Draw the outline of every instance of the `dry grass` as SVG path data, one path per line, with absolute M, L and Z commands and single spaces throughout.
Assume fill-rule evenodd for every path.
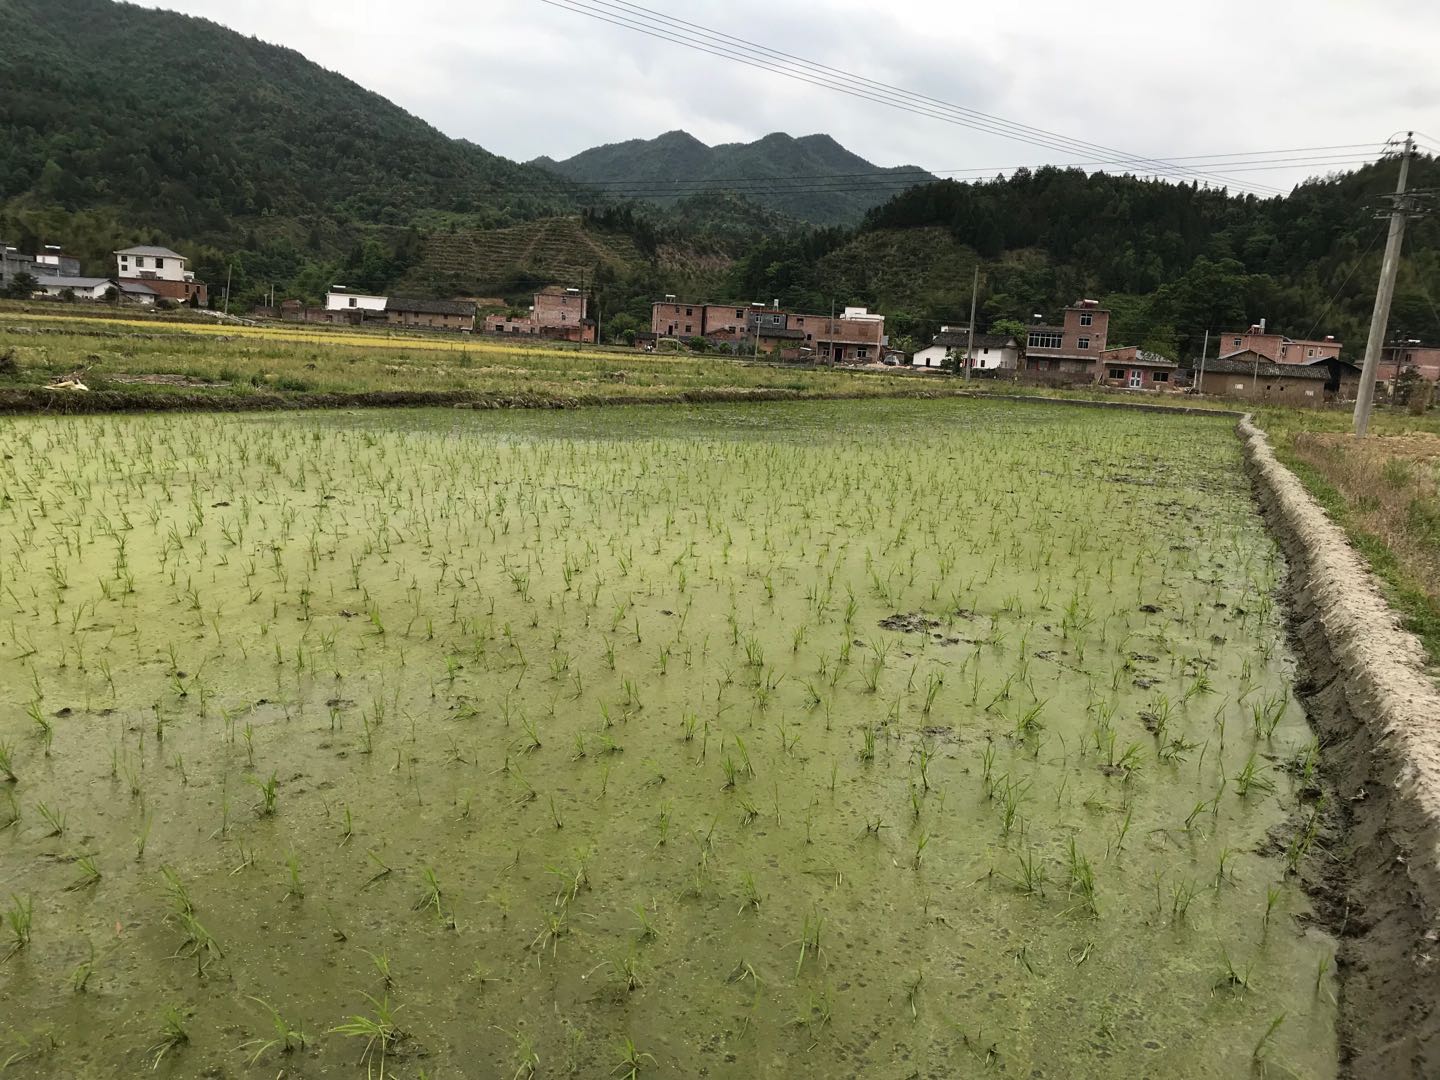
M 1394 567 L 1377 566 L 1374 552 L 1366 551 L 1376 569 L 1392 588 L 1412 594 L 1408 603 L 1396 603 L 1425 641 L 1433 660 L 1440 659 L 1440 435 L 1419 431 L 1370 437 L 1362 442 L 1340 432 L 1294 432 L 1289 447 L 1292 463 L 1322 479 L 1344 501 L 1341 507 L 1319 495 L 1363 549 L 1378 545 L 1393 559 Z

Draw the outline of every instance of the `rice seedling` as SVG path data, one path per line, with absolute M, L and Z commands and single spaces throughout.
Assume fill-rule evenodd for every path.
M 360 1064 L 367 1066 L 367 1072 L 373 1065 L 381 1076 L 386 1075 L 386 1060 L 391 1049 L 405 1037 L 405 1032 L 397 1026 L 394 1016 L 396 1008 L 391 1005 L 388 994 L 378 1000 L 362 991 L 361 996 L 369 1003 L 370 1013 L 354 1013 L 341 1023 L 329 1029 L 330 1033 L 365 1041 L 359 1059 Z
M 12 938 L 12 945 L 7 958 L 30 944 L 32 934 L 33 912 L 33 900 L 28 896 L 22 900 L 19 896 L 12 894 L 10 904 L 5 913 L 5 921 Z
M 44 835 L 46 838 L 63 835 L 66 828 L 66 816 L 64 812 L 56 808 L 49 807 L 45 802 L 41 801 L 36 804 L 36 811 L 44 821 L 48 830 Z
M 241 1051 L 247 1053 L 254 1048 L 248 1062 L 253 1066 L 262 1056 L 275 1049 L 280 1055 L 288 1055 L 305 1049 L 307 1042 L 304 1032 L 297 1026 L 287 1021 L 272 1004 L 257 996 L 249 995 L 250 1000 L 261 1006 L 269 1019 L 272 1035 L 268 1038 L 257 1037 L 240 1044 Z
M 267 780 L 262 781 L 258 778 L 249 776 L 245 777 L 246 781 L 256 788 L 261 797 L 261 802 L 256 811 L 262 816 L 269 816 L 275 813 L 278 784 L 277 775 L 273 771 Z
M 146 1054 L 152 1057 L 152 1071 L 158 1071 L 161 1063 L 167 1056 L 188 1043 L 190 1039 L 185 1023 L 185 1016 L 175 1006 L 168 1006 L 161 1017 L 161 1027 L 159 1037 L 156 1042 L 146 1049 Z
M 617 1051 L 620 1055 L 620 1061 L 611 1071 L 612 1075 L 618 1075 L 623 1080 L 636 1080 L 640 1075 L 641 1069 L 648 1065 L 656 1065 L 656 1059 L 652 1054 L 640 1052 L 630 1037 L 626 1035 Z
M 65 886 L 65 891 L 72 892 L 95 886 L 100 880 L 102 875 L 96 864 L 92 855 L 81 855 L 76 857 L 75 862 L 80 872 L 78 877 Z
M 848 984 L 843 1071 L 872 1074 L 945 1041 L 937 971 L 963 968 L 976 985 L 1045 978 L 1055 956 L 1085 968 L 1074 1011 L 1097 1017 L 1111 1071 L 1139 1076 L 1154 1065 L 1103 999 L 1135 958 L 1151 958 L 1148 1029 L 1211 1072 L 1234 1072 L 1267 1016 L 1306 1014 L 1303 1071 L 1323 1075 L 1326 1016 L 1311 943 L 1268 935 L 1266 994 L 1235 995 L 1224 1014 L 1175 1007 L 1206 943 L 1187 924 L 1241 925 L 1260 903 L 1248 879 L 1282 881 L 1325 840 L 1303 817 L 1279 853 L 1263 844 L 1291 807 L 1261 796 L 1279 760 L 1309 805 L 1320 749 L 1247 754 L 1292 729 L 1283 625 L 1268 600 L 1281 575 L 1233 463 L 1228 421 L 1067 411 L 988 401 L 740 406 L 637 413 L 309 414 L 200 424 L 169 417 L 45 418 L 10 426 L 0 467 L 1 683 L 17 687 L 15 716 L 0 719 L 0 827 L 21 812 L 14 791 L 43 771 L 46 808 L 71 814 L 64 840 L 86 852 L 56 881 L 51 858 L 19 861 L 14 891 L 53 897 L 62 913 L 32 947 L 37 970 L 75 966 L 68 911 L 104 868 L 94 898 L 131 896 L 144 864 L 109 859 L 117 841 L 164 852 L 164 929 L 202 977 L 227 973 L 207 928 L 224 931 L 226 960 L 264 1002 L 241 1053 L 257 1067 L 287 1068 L 313 1048 L 292 1022 L 324 1003 L 317 977 L 352 927 L 377 930 L 408 972 L 460 970 L 471 995 L 426 995 L 424 1070 L 527 1075 L 611 1067 L 604 1047 L 579 1049 L 575 1015 L 527 1006 L 609 955 L 604 1004 L 643 994 L 647 1031 L 666 1029 L 666 1070 L 689 1074 L 709 1060 L 693 1018 L 716 1005 L 705 979 L 723 939 L 670 929 L 665 896 L 682 905 L 676 926 L 692 929 L 726 904 L 760 944 L 718 990 L 742 983 L 741 1027 L 777 1075 L 829 1075 L 840 1059 L 818 1038 L 831 1019 L 830 980 Z M 485 887 L 462 936 L 438 935 L 409 909 L 449 915 L 460 880 L 414 853 L 408 885 L 387 862 L 393 852 L 473 851 Z M 1008 1006 L 976 996 L 963 1041 L 980 1072 L 1025 1038 Z M 117 1020 L 109 996 L 93 996 L 94 1030 L 64 1029 L 53 1072 L 114 1068 L 100 1033 Z M 296 974 L 279 989 L 262 963 L 273 917 L 245 915 L 276 880 L 287 880 L 286 946 Z M 1122 951 L 1075 933 L 1074 919 L 1141 910 L 1154 880 L 1153 918 L 1135 920 Z M 380 1012 L 363 1002 L 364 1072 L 404 1072 Z M 185 1027 L 224 1031 L 222 996 L 198 995 Z M 965 952 L 980 910 L 1015 946 Z M 454 949 L 536 957 L 493 977 Z M 790 958 L 804 991 L 770 1001 L 770 965 Z M 257 823 L 245 827 L 233 814 L 235 772 L 256 788 Z M 30 845 L 50 827 L 30 796 L 12 843 Z M 323 827 L 274 834 L 281 771 L 293 820 Z M 165 985 L 151 953 L 132 948 L 137 986 Z M 391 960 L 377 953 L 368 990 L 394 994 Z M 196 850 L 192 809 L 220 818 L 211 842 Z M 967 902 L 974 866 L 1008 886 Z M 914 1034 L 856 1043 L 851 1034 L 896 1023 Z M 835 892 L 845 918 L 822 922 L 815 891 Z M 449 386 L 486 366 L 475 357 L 434 377 Z M 16 1000 L 17 1027 L 46 1023 L 34 1000 Z M 799 924 L 801 935 L 778 950 L 768 927 Z M 586 369 L 623 391 L 611 358 Z M 543 353 L 530 355 L 534 378 L 558 377 Z M 214 378 L 199 348 L 168 345 Z M 367 844 L 349 855 L 362 798 Z M 494 1028 L 474 1032 L 475 995 Z M 1037 919 L 1058 889 L 1066 910 Z M 945 463 L 959 437 L 967 468 Z

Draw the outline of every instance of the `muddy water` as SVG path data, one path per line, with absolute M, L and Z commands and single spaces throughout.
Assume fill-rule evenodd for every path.
M 1272 594 L 1283 568 L 1252 507 L 1226 422 L 986 403 L 877 402 L 483 415 L 447 412 L 7 421 L 0 430 L 0 733 L 17 780 L 1 786 L 0 898 L 34 908 L 29 940 L 0 965 L 0 1061 L 37 1076 L 232 1076 L 563 1076 L 866 1077 L 1335 1075 L 1333 943 L 1312 925 L 1285 861 L 1310 812 L 1301 760 L 1312 738 L 1288 690 L 1293 671 Z M 350 1035 L 356 1016 L 389 1026 Z

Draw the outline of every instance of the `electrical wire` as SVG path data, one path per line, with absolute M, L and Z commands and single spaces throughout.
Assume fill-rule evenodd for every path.
M 779 75 L 908 112 L 1047 149 L 1073 153 L 1077 151 L 1113 155 L 1106 163 L 1125 164 L 1174 179 L 1204 179 L 1232 186 L 1252 194 L 1262 194 L 1270 185 L 1236 182 L 1230 178 L 1152 158 L 1130 154 L 1097 144 L 1089 143 L 945 103 L 935 107 L 925 103 L 931 99 L 888 88 L 871 90 L 865 85 L 884 86 L 839 73 L 839 78 L 817 73 L 835 70 L 796 58 L 794 63 L 767 60 L 764 56 L 737 54 L 714 47 L 706 40 L 676 32 L 673 27 L 647 25 L 606 4 L 606 0 L 540 0 L 550 6 L 580 14 L 661 40 Z M 734 47 L 736 39 L 704 31 L 712 39 Z
M 1121 154 L 1123 158 L 1151 166 L 1149 171 L 1172 162 L 1152 157 L 1137 157 L 1105 146 L 1071 138 L 1052 131 L 1010 121 L 998 116 L 948 102 L 938 98 L 906 90 L 752 42 L 748 47 L 776 59 L 783 64 L 823 73 L 889 96 L 933 106 L 989 123 L 1034 135 L 1058 139 L 1068 144 L 1114 154 Z M 629 0 L 589 0 L 591 5 L 614 10 L 626 9 L 653 17 L 672 26 L 685 28 L 696 36 L 726 45 L 738 40 L 729 35 L 718 33 L 704 26 L 668 15 Z

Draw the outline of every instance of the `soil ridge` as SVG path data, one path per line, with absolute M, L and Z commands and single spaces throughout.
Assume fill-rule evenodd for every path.
M 1341 1075 L 1358 1078 L 1440 1077 L 1440 690 L 1426 672 L 1419 639 L 1404 629 L 1363 561 L 1293 473 L 1277 460 L 1266 436 L 1246 414 L 1236 425 L 1262 514 L 1288 557 L 1291 628 L 1305 677 L 1296 689 L 1323 743 L 1322 765 L 1334 802 L 1330 812 L 1340 830 L 1339 841 L 1303 874 L 1322 917 L 1339 937 Z

